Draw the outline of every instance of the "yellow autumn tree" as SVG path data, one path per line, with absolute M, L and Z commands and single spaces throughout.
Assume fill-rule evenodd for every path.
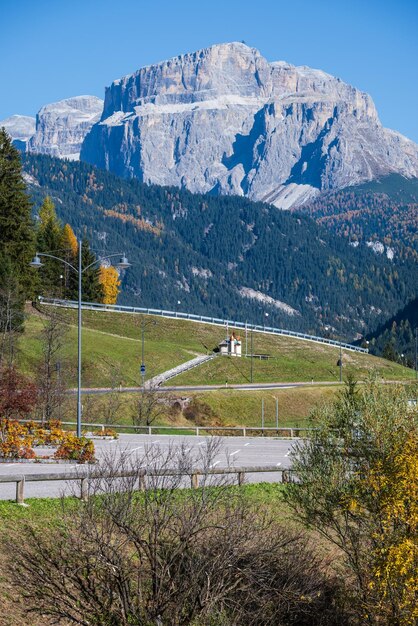
M 360 493 L 368 493 L 375 502 L 374 518 L 377 529 L 372 538 L 371 563 L 371 579 L 368 587 L 376 592 L 380 610 L 390 623 L 394 612 L 400 626 L 412 626 L 418 623 L 418 431 L 411 422 L 411 430 L 402 441 L 395 440 L 391 456 L 386 464 L 380 460 L 373 464 L 368 474 L 362 478 Z
M 333 405 L 319 408 L 314 413 L 312 423 L 313 429 L 308 439 L 294 446 L 292 467 L 299 480 L 287 486 L 286 497 L 297 517 L 311 528 L 315 528 L 332 544 L 338 546 L 346 571 L 347 597 L 352 596 L 351 609 L 356 612 L 358 622 L 369 626 L 415 626 L 418 622 L 418 408 L 408 400 L 417 396 L 412 387 L 379 385 L 375 379 L 358 389 L 354 380 L 349 380 L 346 388 Z
M 63 258 L 70 264 L 77 266 L 78 242 L 73 230 L 69 224 L 65 224 L 61 233 L 61 247 L 63 251 Z M 66 264 L 63 269 L 63 293 L 62 297 L 69 298 L 73 295 L 70 288 L 70 269 Z
M 99 273 L 99 281 L 102 287 L 103 291 L 103 304 L 116 304 L 118 296 L 120 291 L 119 286 L 120 288 L 121 283 L 118 272 L 114 266 L 105 267 L 101 265 Z
M 78 244 L 77 239 L 72 228 L 69 224 L 65 224 L 62 233 L 62 246 L 64 250 L 71 251 L 71 254 L 75 257 L 78 251 Z

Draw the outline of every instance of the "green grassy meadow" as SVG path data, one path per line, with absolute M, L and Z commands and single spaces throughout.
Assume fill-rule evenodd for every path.
M 307 417 L 314 407 L 333 398 L 339 387 L 321 385 L 324 381 L 339 382 L 339 348 L 291 338 L 253 333 L 253 354 L 268 354 L 268 360 L 220 356 L 169 381 L 168 385 L 198 386 L 204 384 L 223 385 L 222 389 L 196 392 L 192 391 L 170 392 L 171 396 L 197 397 L 212 409 L 216 425 L 238 425 L 259 426 L 261 422 L 261 404 L 264 400 L 265 426 L 275 426 L 275 403 L 277 398 L 279 405 L 279 426 L 305 426 Z M 107 312 L 83 311 L 83 336 L 82 383 L 83 388 L 98 387 L 140 386 L 141 382 L 139 368 L 141 361 L 141 324 L 143 318 L 145 325 L 145 359 L 147 379 L 194 357 L 212 351 L 225 336 L 225 329 L 211 325 L 176 319 Z M 343 350 L 344 378 L 351 371 L 358 380 L 364 380 L 373 369 L 384 379 L 406 381 L 413 379 L 414 372 L 395 363 L 369 355 Z M 41 336 L 50 308 L 45 306 L 41 314 L 29 308 L 24 332 L 19 341 L 19 367 L 33 377 L 43 356 Z M 57 309 L 64 323 L 63 346 L 61 356 L 61 375 L 67 387 L 76 387 L 76 366 L 77 332 L 75 310 Z M 83 421 L 102 424 L 109 396 L 87 395 L 83 396 Z M 301 388 L 238 391 L 230 388 L 231 384 L 245 384 L 251 381 L 251 367 L 253 383 L 285 382 L 304 382 L 308 385 Z M 130 424 L 134 404 L 138 397 L 136 393 L 123 393 L 118 400 L 118 423 Z M 181 413 L 174 416 L 167 411 L 167 415 L 160 418 L 160 425 L 191 425 Z M 75 412 L 75 397 L 67 397 L 61 418 L 72 419 Z M 246 349 L 246 342 L 243 336 L 243 354 Z
M 145 360 L 148 378 L 189 360 L 200 354 L 211 352 L 225 336 L 225 330 L 220 327 L 183 320 L 109 312 L 83 311 L 83 387 L 100 387 L 109 386 L 113 379 L 125 386 L 134 386 L 140 384 L 139 368 L 141 361 L 141 320 L 145 319 Z M 220 357 L 176 377 L 170 384 L 182 385 L 250 383 L 252 368 L 254 382 L 307 382 L 338 381 L 339 377 L 339 348 L 287 337 L 253 333 L 253 354 L 265 354 L 269 356 L 267 360 L 245 357 L 240 358 Z M 371 370 L 377 370 L 380 376 L 387 380 L 408 380 L 414 377 L 413 371 L 393 362 L 369 355 L 343 350 L 344 376 L 350 370 L 359 379 L 365 378 Z M 35 373 L 41 354 L 40 335 L 44 321 L 39 315 L 30 314 L 27 319 L 25 332 L 19 341 L 21 368 L 28 373 Z M 68 326 L 63 353 L 64 373 L 69 386 L 75 385 L 76 376 L 75 371 L 77 342 L 76 311 L 60 309 L 60 314 Z M 246 346 L 245 337 L 242 337 L 244 355 Z M 250 349 L 250 337 L 248 337 L 248 352 Z

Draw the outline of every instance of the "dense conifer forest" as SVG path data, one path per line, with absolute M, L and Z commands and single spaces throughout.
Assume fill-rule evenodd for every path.
M 389 359 L 411 367 L 415 367 L 416 345 L 416 334 L 418 331 L 418 297 L 410 302 L 401 310 L 373 333 L 366 337 L 369 342 L 371 352 L 375 354 L 381 355 Z
M 407 179 L 395 173 L 379 181 L 375 181 L 323 194 L 297 211 L 304 215 L 308 215 L 335 233 L 348 239 L 353 244 L 369 242 L 379 242 L 385 246 L 384 255 L 389 248 L 400 259 L 408 258 L 418 260 L 418 233 L 417 229 L 418 213 L 418 179 Z
M 59 219 L 71 225 L 77 235 L 87 238 L 95 250 L 101 254 L 124 250 L 134 265 L 124 276 L 120 303 L 151 307 L 175 309 L 260 323 L 329 335 L 351 338 L 373 331 L 416 295 L 417 273 L 413 260 L 406 255 L 391 260 L 374 252 L 363 243 L 354 249 L 345 238 L 336 236 L 307 216 L 289 214 L 269 205 L 234 196 L 223 197 L 193 194 L 174 188 L 145 185 L 136 180 L 125 180 L 81 162 L 69 162 L 45 156 L 24 155 L 23 165 L 35 216 L 46 195 L 53 199 Z M 279 303 L 284 303 L 296 311 L 291 315 Z

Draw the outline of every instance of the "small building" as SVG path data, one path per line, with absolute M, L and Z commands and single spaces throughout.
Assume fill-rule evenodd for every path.
M 220 355 L 225 355 L 238 357 L 242 357 L 242 345 L 241 338 L 233 332 L 229 338 L 222 341 L 218 346 Z
M 229 340 L 228 342 L 225 338 L 223 341 L 219 343 L 218 347 L 219 349 L 219 353 L 222 355 L 227 355 L 229 350 Z

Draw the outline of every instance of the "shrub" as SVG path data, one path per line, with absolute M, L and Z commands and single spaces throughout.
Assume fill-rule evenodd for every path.
M 308 440 L 297 445 L 291 461 L 299 481 L 287 486 L 287 499 L 298 517 L 310 527 L 316 529 L 341 550 L 352 584 L 359 619 L 368 624 L 411 626 L 417 623 L 418 615 L 417 601 L 418 587 L 417 560 L 418 546 L 418 408 L 408 406 L 408 395 L 402 387 L 382 386 L 372 381 L 358 392 L 354 381 L 349 381 L 348 386 L 332 407 L 317 410 L 314 417 L 316 430 L 312 431 Z
M 97 436 L 106 437 L 111 437 L 114 439 L 119 439 L 119 435 L 114 429 L 107 427 L 93 431 L 93 435 Z
M 220 476 L 214 489 L 213 477 L 202 476 L 200 489 L 181 489 L 184 480 L 180 474 L 200 461 L 203 468 L 209 468 L 218 451 L 212 439 L 205 450 L 192 457 L 185 446 L 172 446 L 162 451 L 154 448 L 137 460 L 127 454 L 119 459 L 109 458 L 90 476 L 88 490 L 91 497 L 75 509 L 63 502 L 63 522 L 45 532 L 32 528 L 14 550 L 12 567 L 16 584 L 25 590 L 29 609 L 54 618 L 59 623 L 134 626 L 157 624 L 163 626 L 338 626 L 349 623 L 340 610 L 339 583 L 327 570 L 329 564 L 320 557 L 300 532 L 279 523 L 258 505 L 254 506 Z M 157 471 L 147 477 L 147 490 L 138 494 L 138 474 L 143 466 Z M 163 469 L 177 467 L 181 472 L 176 476 L 166 476 Z M 127 470 L 127 477 L 119 478 L 120 469 Z
M 65 438 L 61 441 L 60 445 L 54 455 L 54 459 L 67 460 L 72 460 L 77 461 L 80 463 L 90 463 L 95 462 L 95 450 L 93 442 L 85 437 L 78 437 L 73 433 L 65 433 Z
M 33 437 L 28 432 L 27 428 L 22 424 L 15 420 L 3 419 L 0 423 L 0 457 L 6 459 L 33 458 L 30 452 L 33 442 Z

